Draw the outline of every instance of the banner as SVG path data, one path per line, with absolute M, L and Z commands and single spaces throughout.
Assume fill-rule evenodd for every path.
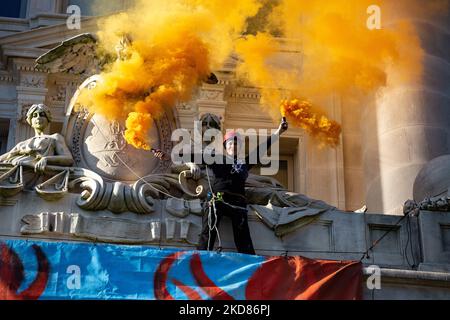
M 159 299 L 163 300 L 178 299 L 190 300 L 213 299 L 227 300 L 332 299 L 360 299 L 362 294 L 362 266 L 361 262 L 345 261 L 314 260 L 299 256 L 271 257 L 224 252 L 220 253 L 203 251 L 186 251 L 178 249 L 163 249 L 147 246 L 135 246 L 66 242 L 54 242 L 7 240 L 0 243 L 0 299 Z

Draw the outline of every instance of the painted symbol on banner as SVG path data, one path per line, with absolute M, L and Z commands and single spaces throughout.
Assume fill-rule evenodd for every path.
M 49 278 L 49 274 L 50 268 L 48 260 L 41 248 L 37 245 L 32 246 L 33 249 L 38 262 L 38 266 L 37 275 L 28 288 L 19 293 L 18 290 L 23 282 L 25 277 L 23 264 L 20 258 L 16 252 L 3 243 L 0 243 L 0 300 L 36 300 L 42 295 L 47 285 Z
M 208 296 L 210 298 L 214 300 L 234 300 L 234 298 L 225 291 L 216 285 L 206 274 L 203 268 L 200 256 L 198 253 L 194 253 L 190 260 L 190 269 L 197 284 Z M 174 297 L 169 292 L 167 286 L 168 274 L 174 262 L 176 262 L 185 252 L 181 251 L 172 254 L 163 259 L 154 275 L 154 288 L 155 298 L 159 300 L 174 300 Z M 172 283 L 185 293 L 190 300 L 202 300 L 202 298 L 198 292 L 176 279 L 171 279 Z
M 362 263 L 354 261 L 320 261 L 298 256 L 280 257 L 267 257 L 248 279 L 245 289 L 245 300 L 292 300 L 296 299 L 305 300 L 335 300 L 360 299 L 362 294 Z M 202 300 L 203 298 L 197 289 L 205 293 L 207 298 L 214 300 L 236 300 L 230 294 L 221 288 L 206 274 L 199 253 L 194 253 L 190 258 L 189 263 L 190 271 L 196 283 L 195 288 L 186 285 L 178 279 L 169 277 L 169 272 L 172 266 L 187 252 L 181 251 L 169 255 L 161 261 L 154 275 L 154 295 L 157 300 L 171 300 L 175 299 L 170 293 L 168 289 L 169 280 L 191 300 Z M 350 290 L 330 290 L 330 288 L 340 287 L 342 283 L 350 284 Z

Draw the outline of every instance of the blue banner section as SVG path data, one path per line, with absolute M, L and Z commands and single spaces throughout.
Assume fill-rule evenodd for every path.
M 5 299 L 208 299 L 215 297 L 230 299 L 245 299 L 245 291 L 249 279 L 266 259 L 265 257 L 233 253 L 221 253 L 201 251 L 185 251 L 177 249 L 163 249 L 147 246 L 135 246 L 65 242 L 53 242 L 9 240 L 0 243 L 1 254 L 0 267 L 0 298 Z

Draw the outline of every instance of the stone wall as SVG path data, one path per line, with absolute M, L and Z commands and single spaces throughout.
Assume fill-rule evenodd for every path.
M 249 225 L 256 252 L 260 255 L 299 255 L 319 259 L 346 260 L 362 260 L 365 267 L 375 265 L 381 269 L 381 290 L 370 291 L 364 282 L 365 299 L 417 299 L 450 299 L 450 213 L 442 213 L 423 211 L 416 217 L 406 217 L 402 219 L 397 216 L 343 212 L 335 210 L 320 215 L 318 219 L 280 238 L 274 235 L 274 231 L 264 224 L 253 211 L 249 211 Z M 61 200 L 49 202 L 37 197 L 34 192 L 26 191 L 12 198 L 2 199 L 0 206 L 0 239 L 38 239 L 50 241 L 62 240 L 69 241 L 95 241 L 117 243 L 140 244 L 161 247 L 177 247 L 194 250 L 202 222 L 197 206 L 190 204 L 191 209 L 181 214 L 170 210 L 166 200 L 155 202 L 152 213 L 143 215 L 130 212 L 115 214 L 107 210 L 89 211 L 82 209 L 77 205 L 78 195 L 70 194 Z M 235 251 L 230 221 L 224 217 L 219 230 L 224 251 Z M 381 241 L 365 255 L 366 250 L 377 240 Z M 367 279 L 372 275 L 366 270 Z

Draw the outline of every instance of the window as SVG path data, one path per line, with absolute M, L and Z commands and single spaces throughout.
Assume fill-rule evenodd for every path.
M 279 164 L 279 168 L 278 172 L 274 175 L 270 176 L 280 182 L 284 187 L 290 191 L 294 191 L 293 178 L 293 156 L 284 156 L 280 155 Z M 260 167 L 269 167 L 269 165 L 254 165 L 250 171 L 252 173 L 258 175 L 260 174 Z
M 0 17 L 22 18 L 24 18 L 26 13 L 27 1 L 25 0 L 8 0 L 6 1 L 2 1 L 1 5 L 0 6 Z
M 10 120 L 8 119 L 0 119 L 0 155 L 6 153 L 7 149 L 6 151 L 8 140 L 9 128 Z
M 113 0 L 115 1 L 107 0 L 98 0 L 94 1 L 90 0 L 69 0 L 67 5 L 76 5 L 80 7 L 82 16 L 93 16 L 104 15 L 124 10 L 132 6 L 135 0 Z

